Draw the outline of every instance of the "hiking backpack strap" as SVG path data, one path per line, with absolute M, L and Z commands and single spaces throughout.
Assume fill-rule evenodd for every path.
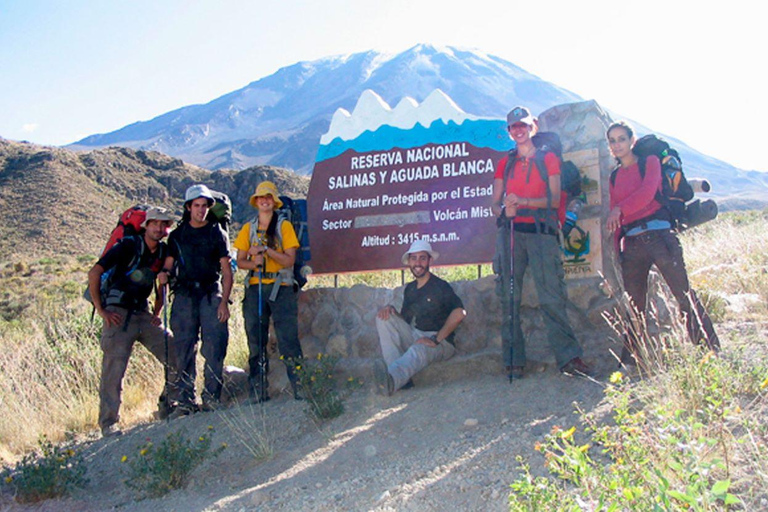
M 537 169 L 541 179 L 545 185 L 547 204 L 547 208 L 528 208 L 518 210 L 518 214 L 529 216 L 535 218 L 536 232 L 539 233 L 542 225 L 546 226 L 556 232 L 560 231 L 560 227 L 557 215 L 557 206 L 553 205 L 552 193 L 549 181 L 549 176 L 545 161 L 546 154 L 551 151 L 537 149 L 532 159 Z M 529 168 L 528 180 L 530 180 L 530 170 Z
M 275 279 L 275 286 L 270 296 L 269 300 L 274 301 L 276 297 L 278 288 L 283 283 L 294 283 L 292 269 L 290 269 L 290 276 L 282 270 L 276 273 L 270 272 L 271 273 L 262 272 L 262 278 Z M 257 214 L 250 222 L 249 231 L 249 246 L 260 245 L 266 245 L 266 241 L 260 238 L 258 232 L 258 225 L 259 219 Z M 284 214 L 278 214 L 278 226 L 276 230 L 277 239 L 281 249 L 283 245 L 282 232 L 282 223 L 288 221 Z M 245 288 L 247 289 L 250 285 L 250 281 L 256 271 L 252 269 L 247 272 L 245 280 Z

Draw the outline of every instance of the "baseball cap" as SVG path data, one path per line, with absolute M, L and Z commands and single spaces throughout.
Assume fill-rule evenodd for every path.
M 525 107 L 517 106 L 510 111 L 507 115 L 507 126 L 511 126 L 516 123 L 521 122 L 530 126 L 534 126 L 534 119 L 529 110 Z

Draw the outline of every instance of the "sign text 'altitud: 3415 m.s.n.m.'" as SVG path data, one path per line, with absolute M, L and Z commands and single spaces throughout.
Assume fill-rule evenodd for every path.
M 467 119 L 460 123 L 436 119 L 428 127 L 418 124 L 408 130 L 386 125 L 364 132 L 352 140 L 342 141 L 336 138 L 333 150 L 321 147 L 313 173 L 308 199 L 310 237 L 312 241 L 312 265 L 315 273 L 366 271 L 402 267 L 400 258 L 409 245 L 417 239 L 428 240 L 440 254 L 439 264 L 489 263 L 493 255 L 495 223 L 490 207 L 495 165 L 506 152 L 499 149 L 503 144 L 509 145 L 502 120 Z

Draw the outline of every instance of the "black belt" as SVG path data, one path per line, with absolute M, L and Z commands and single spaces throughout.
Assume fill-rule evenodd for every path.
M 514 231 L 525 233 L 540 234 L 544 234 L 553 236 L 557 236 L 558 232 L 550 226 L 548 226 L 542 223 L 522 223 L 514 223 Z

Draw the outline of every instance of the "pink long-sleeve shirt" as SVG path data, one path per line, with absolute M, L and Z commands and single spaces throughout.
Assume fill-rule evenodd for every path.
M 644 177 L 641 177 L 638 164 L 636 163 L 628 167 L 621 167 L 617 172 L 615 182 L 610 185 L 610 209 L 618 206 L 622 214 L 620 223 L 624 226 L 653 214 L 661 208 L 661 204 L 655 200 L 656 193 L 661 190 L 662 177 L 660 160 L 655 156 L 651 155 L 646 160 Z

